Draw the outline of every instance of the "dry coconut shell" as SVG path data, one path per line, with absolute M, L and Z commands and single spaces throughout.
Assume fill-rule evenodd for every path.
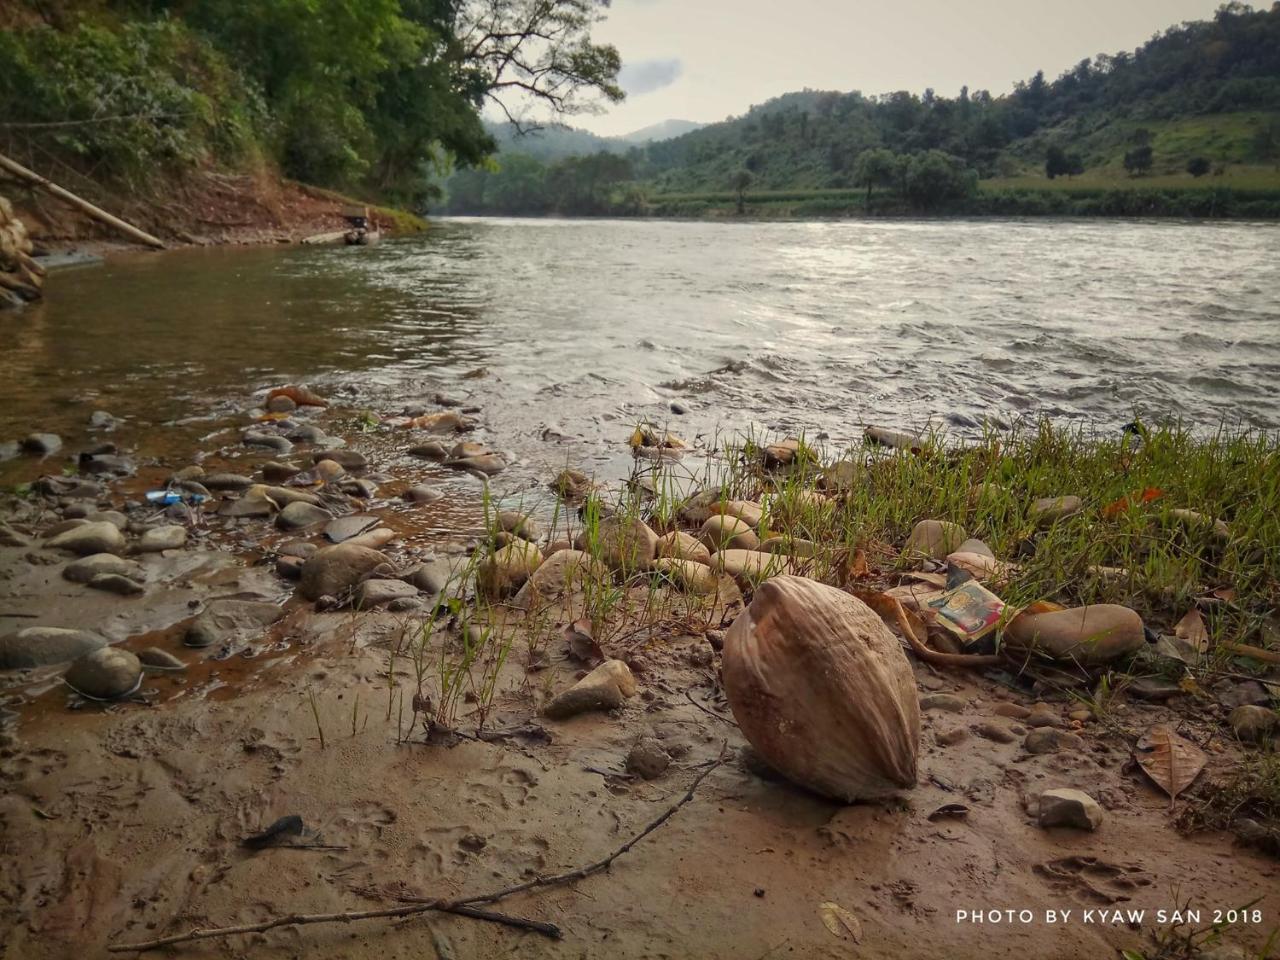
M 916 784 L 921 721 L 915 680 L 899 641 L 865 603 L 835 588 L 801 577 L 783 576 L 766 581 L 758 588 L 748 609 L 736 619 L 727 633 L 723 653 L 723 681 L 735 719 L 752 746 L 772 766 L 792 780 L 819 793 L 846 801 L 882 796 Z

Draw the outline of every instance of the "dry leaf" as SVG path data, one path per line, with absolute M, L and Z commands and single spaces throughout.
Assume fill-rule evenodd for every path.
M 1135 758 L 1146 774 L 1173 800 L 1194 781 L 1206 764 L 1206 755 L 1199 747 L 1178 735 L 1167 725 L 1157 725 L 1148 729 L 1137 744 Z
M 603 661 L 605 657 L 602 649 L 592 636 L 590 620 L 580 619 L 564 629 L 564 635 L 568 643 L 568 651 L 570 656 L 589 665 L 594 665 Z
M 869 575 L 870 571 L 866 553 L 863 549 L 857 549 L 849 565 L 848 576 L 851 578 L 861 578 Z
M 1175 636 L 1188 641 L 1200 652 L 1208 651 L 1209 644 L 1209 635 L 1200 612 L 1193 607 L 1178 623 L 1175 627 Z
M 1212 595 L 1223 602 L 1232 603 L 1237 599 L 1237 592 L 1235 588 L 1229 587 L 1221 587 L 1212 591 Z
M 832 935 L 842 938 L 848 936 L 856 943 L 860 941 L 862 933 L 860 921 L 851 913 L 834 902 L 827 901 L 820 904 L 819 913 L 824 925 Z

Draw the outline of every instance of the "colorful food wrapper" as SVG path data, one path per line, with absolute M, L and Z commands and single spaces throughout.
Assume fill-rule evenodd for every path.
M 929 607 L 936 613 L 937 621 L 953 633 L 965 644 L 973 643 L 993 631 L 1002 620 L 1006 605 L 1002 600 L 975 580 L 965 582 L 929 602 Z

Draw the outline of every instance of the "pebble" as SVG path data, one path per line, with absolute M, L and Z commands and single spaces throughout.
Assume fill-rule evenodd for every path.
M 141 683 L 142 667 L 138 657 L 130 651 L 115 647 L 105 646 L 82 655 L 73 662 L 64 677 L 65 682 L 82 695 L 94 700 L 113 700 L 133 693 Z
M 1012 743 L 1017 739 L 1013 731 L 1003 724 L 993 721 L 985 721 L 972 728 L 976 734 L 986 739 L 1000 743 Z
M 1030 717 L 1032 712 L 1029 708 L 1021 705 L 1008 702 L 1000 702 L 995 705 L 992 712 L 996 715 L 1012 719 L 1020 720 L 1024 720 Z
M 497 516 L 498 525 L 500 529 L 528 541 L 538 541 L 543 535 L 543 531 L 537 521 L 527 514 L 517 511 L 500 511 Z
M 1030 506 L 1029 515 L 1039 526 L 1049 526 L 1058 521 L 1080 512 L 1083 507 L 1083 503 L 1080 497 L 1072 495 L 1057 497 L 1048 497 L 1035 500 Z
M 398 600 L 416 597 L 418 589 L 411 584 L 397 579 L 367 579 L 357 586 L 353 599 L 353 606 L 357 609 L 369 609 L 389 604 Z
M 333 543 L 341 543 L 354 538 L 380 525 L 380 517 L 368 515 L 348 515 L 331 520 L 325 527 L 323 532 L 324 538 Z
M 945 520 L 927 519 L 918 522 L 913 529 L 905 545 L 905 552 L 922 554 L 936 560 L 941 560 L 955 551 L 968 538 L 964 528 L 957 524 Z
M 385 555 L 373 549 L 349 542 L 324 548 L 305 561 L 298 590 L 304 598 L 314 601 L 325 595 L 336 595 L 348 589 L 371 574 L 382 565 L 390 566 L 388 559 Z
M 126 541 L 119 528 L 107 521 L 98 521 L 79 524 L 58 534 L 47 541 L 48 548 L 68 550 L 82 556 L 105 553 L 114 554 L 123 553 L 126 547 Z
M 699 541 L 712 553 L 730 549 L 745 550 L 756 550 L 760 544 L 758 536 L 749 523 L 737 517 L 725 514 L 717 514 L 707 519 L 703 524 L 698 535 Z
M 242 437 L 242 442 L 248 446 L 262 447 L 270 449 L 285 455 L 293 450 L 293 444 L 283 436 L 252 431 L 246 431 Z
M 503 598 L 516 593 L 541 565 L 543 558 L 536 545 L 519 539 L 493 552 L 478 565 L 476 577 L 479 589 L 489 598 Z
M 587 711 L 609 710 L 621 706 L 625 700 L 635 695 L 637 688 L 634 678 L 626 664 L 619 660 L 606 660 L 574 685 L 557 696 L 544 706 L 542 713 L 550 719 L 566 719 Z
M 1102 824 L 1103 816 L 1102 808 L 1092 797 L 1081 791 L 1068 788 L 1045 790 L 1040 796 L 1038 822 L 1042 828 L 1065 827 L 1092 831 Z
M 969 730 L 963 727 L 956 727 L 943 731 L 937 731 L 935 734 L 935 739 L 938 744 L 942 746 L 953 746 L 967 739 L 969 735 Z
M 273 484 L 283 483 L 298 475 L 302 471 L 299 467 L 274 461 L 269 461 L 261 467 L 262 477 L 266 483 Z
M 1238 739 L 1245 741 L 1263 741 L 1275 731 L 1280 720 L 1276 712 L 1265 707 L 1253 705 L 1243 705 L 1237 707 L 1230 713 L 1228 721 Z
M 422 484 L 410 487 L 402 493 L 402 498 L 408 502 L 420 504 L 430 504 L 443 499 L 444 495 L 438 488 Z
M 145 592 L 144 586 L 136 580 L 124 575 L 109 573 L 103 573 L 95 576 L 87 582 L 87 586 L 94 589 L 101 590 L 123 596 L 136 596 Z
M 6 523 L 0 520 L 0 546 L 15 547 L 24 547 L 30 545 L 30 540 L 21 534 Z
M 349 471 L 366 468 L 367 461 L 363 454 L 349 449 L 334 448 L 320 451 L 313 455 L 313 462 L 317 463 L 323 460 L 333 460 Z
M 939 711 L 951 713 L 959 713 L 964 711 L 967 706 L 966 700 L 956 695 L 947 693 L 936 693 L 920 698 L 920 709 L 928 711 Z
M 265 628 L 281 619 L 285 613 L 283 608 L 269 602 L 228 599 L 217 599 L 209 602 L 204 609 L 189 626 L 183 641 L 186 646 L 197 648 L 206 647 L 221 643 L 232 643 L 258 636 Z
M 201 482 L 208 490 L 219 491 L 232 491 L 245 490 L 254 485 L 252 478 L 229 473 L 218 473 L 204 476 Z
M 293 556 L 278 556 L 275 565 L 276 573 L 283 578 L 291 580 L 297 580 L 301 579 L 304 559 Z
M 442 461 L 448 458 L 449 452 L 443 444 L 437 441 L 433 441 L 411 447 L 407 452 L 412 456 L 435 461 Z
M 1075 751 L 1083 750 L 1084 746 L 1084 740 L 1075 734 L 1053 729 L 1038 729 L 1029 733 L 1024 740 L 1023 747 L 1029 754 L 1042 754 L 1055 753 L 1063 749 Z
M 167 525 L 150 529 L 142 534 L 134 549 L 136 553 L 162 552 L 166 550 L 181 549 L 187 542 L 187 531 L 184 526 L 176 525 Z
M 62 577 L 70 582 L 87 583 L 99 575 L 111 574 L 141 579 L 143 569 L 135 562 L 116 555 L 103 553 L 86 556 L 67 564 L 62 571 Z
M 164 650 L 154 647 L 150 647 L 137 652 L 137 656 L 144 669 L 163 672 L 174 672 L 186 670 L 186 664 L 180 659 Z
M 70 661 L 86 653 L 104 646 L 107 642 L 105 638 L 87 631 L 43 626 L 35 626 L 21 629 L 13 633 L 0 637 L 0 670 L 25 669 Z
M 333 516 L 326 510 L 321 507 L 302 501 L 295 501 L 285 506 L 276 519 L 276 524 L 279 528 L 287 530 L 305 527 L 331 520 Z
M 626 770 L 646 780 L 653 780 L 665 773 L 670 764 L 670 757 L 660 741 L 653 737 L 641 737 L 632 747 L 626 759 Z
M 1113 604 L 1096 604 L 1083 607 L 1036 614 L 1023 614 L 1014 618 L 1005 628 L 1004 638 L 1012 650 L 1038 650 L 1057 659 L 1089 666 L 1098 665 L 1135 652 L 1146 645 L 1142 618 L 1130 608 Z

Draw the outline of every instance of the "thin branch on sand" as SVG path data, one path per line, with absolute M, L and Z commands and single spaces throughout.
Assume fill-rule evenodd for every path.
M 520 918 L 479 909 L 477 905 L 493 903 L 527 890 L 563 885 L 582 879 L 609 868 L 612 863 L 669 820 L 682 806 L 691 801 L 703 780 L 724 762 L 726 749 L 722 747 L 719 757 L 694 779 L 682 797 L 630 839 L 601 860 L 564 873 L 538 878 L 493 892 L 449 900 L 443 899 L 423 900 L 392 908 L 320 914 L 292 914 L 253 924 L 192 930 L 186 933 L 136 943 L 108 945 L 107 950 L 112 953 L 141 952 L 180 943 L 251 933 L 263 932 L 283 926 L 325 923 L 347 923 L 371 919 L 404 917 L 427 912 L 443 912 L 504 924 L 559 939 L 563 933 L 554 924 Z

